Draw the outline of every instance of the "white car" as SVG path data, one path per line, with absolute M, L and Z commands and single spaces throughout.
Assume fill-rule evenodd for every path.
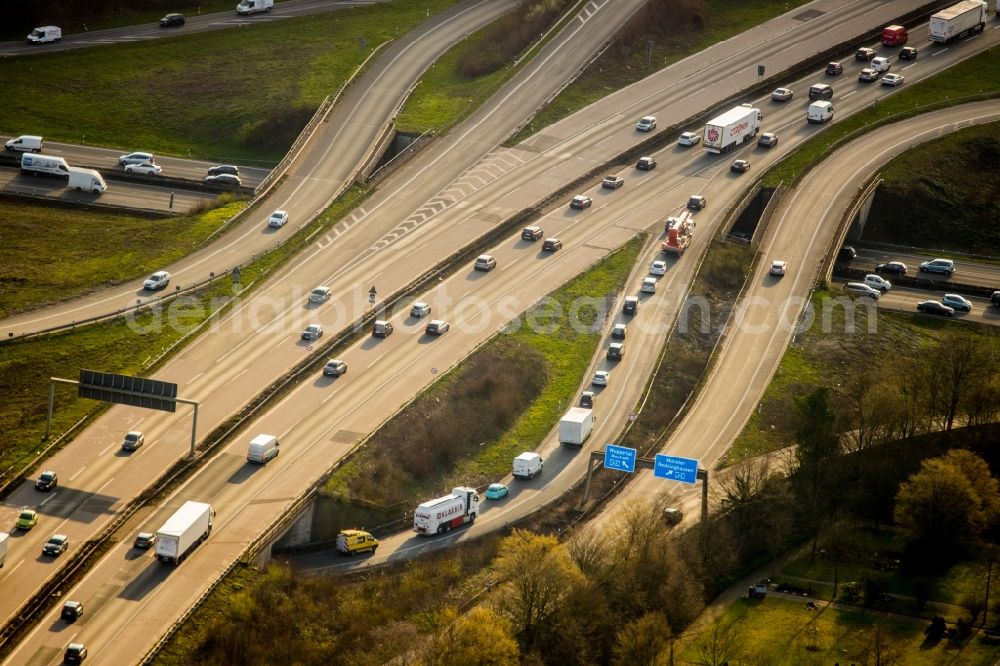
M 347 372 L 347 363 L 339 359 L 330 359 L 323 369 L 324 376 L 341 376 Z
M 785 261 L 777 260 L 772 262 L 769 272 L 770 275 L 775 276 L 784 276 L 786 272 L 787 266 L 787 262 Z
M 863 283 L 883 293 L 893 288 L 891 282 L 880 276 L 875 274 L 868 274 L 863 278 Z
M 656 279 L 652 278 L 645 278 L 642 283 L 640 291 L 644 293 L 655 293 L 657 283 Z
M 145 152 L 133 152 L 128 154 L 120 156 L 118 160 L 120 165 L 123 166 L 143 164 L 151 164 L 155 162 L 155 157 L 153 154 Z
M 891 87 L 900 85 L 904 82 L 904 78 L 901 74 L 889 73 L 883 76 L 882 81 L 882 85 Z
M 159 271 L 154 273 L 148 278 L 145 281 L 143 285 L 144 289 L 153 291 L 165 288 L 169 283 L 171 276 L 167 271 Z
M 161 166 L 150 163 L 145 163 L 141 164 L 130 164 L 125 167 L 125 172 L 128 174 L 153 175 L 159 175 L 163 171 Z
M 425 302 L 417 301 L 412 306 L 410 312 L 411 317 L 417 318 L 421 318 L 430 314 L 431 310 L 431 306 Z
M 324 286 L 320 286 L 313 289 L 308 298 L 309 302 L 314 303 L 321 303 L 325 302 L 330 298 L 331 290 Z
M 283 226 L 287 223 L 289 217 L 287 212 L 283 210 L 275 210 L 268 219 L 268 227 L 273 228 L 279 228 Z
M 957 294 L 945 294 L 941 300 L 943 304 L 957 311 L 971 312 L 972 307 L 972 303 L 961 295 Z
M 656 128 L 656 116 L 645 116 L 638 121 L 636 125 L 636 129 L 641 132 L 648 132 Z
M 662 260 L 656 260 L 650 265 L 649 272 L 652 275 L 661 276 L 665 275 L 667 268 L 667 263 Z
M 684 132 L 678 137 L 677 144 L 685 146 L 693 146 L 699 144 L 701 140 L 701 135 L 694 132 Z
M 784 87 L 779 87 L 772 92 L 771 96 L 774 101 L 784 102 L 788 101 L 792 99 L 794 94 L 792 90 Z
M 446 321 L 440 320 L 431 320 L 426 327 L 425 331 L 427 335 L 441 336 L 449 330 L 450 326 Z
M 609 382 L 610 376 L 610 371 L 597 371 L 594 376 L 592 380 L 592 385 L 597 386 L 607 386 Z

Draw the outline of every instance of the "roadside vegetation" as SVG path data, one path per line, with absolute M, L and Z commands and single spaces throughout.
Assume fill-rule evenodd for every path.
M 78 296 L 151 273 L 191 252 L 226 221 L 246 206 L 246 202 L 224 193 L 217 198 L 217 207 L 182 216 L 164 217 L 139 215 L 126 210 L 119 212 L 81 208 L 54 208 L 11 199 L 0 199 L 0 216 L 7 220 L 0 245 L 0 318 Z
M 883 95 L 873 106 L 838 121 L 802 145 L 767 172 L 762 183 L 772 187 L 783 181 L 787 184 L 794 183 L 811 165 L 820 163 L 825 155 L 844 137 L 855 138 L 882 123 L 898 121 L 933 109 L 1000 95 L 1000 73 L 995 66 L 995 53 L 985 51 L 951 67 L 947 71 L 916 83 L 906 83 L 898 90 Z M 921 57 L 929 57 L 933 51 L 934 45 L 922 46 Z M 931 162 L 921 162 L 921 171 L 931 166 Z M 996 137 L 996 124 L 991 126 Z M 959 154 L 952 159 L 962 159 Z
M 1000 258 L 1000 227 L 995 223 L 1000 217 L 1000 184 L 989 178 L 980 180 L 974 188 L 968 188 L 968 173 L 992 173 L 1000 170 L 1000 122 L 964 129 L 902 154 L 882 169 L 883 182 L 878 188 L 863 234 L 864 241 L 902 244 Z
M 478 107 L 517 71 L 514 61 L 537 43 L 539 36 L 545 33 L 576 0 L 522 0 L 515 10 L 469 36 L 447 52 L 425 73 L 397 118 L 397 129 L 404 132 L 419 133 L 427 131 L 443 132 L 453 126 Z
M 852 302 L 841 293 L 818 291 L 811 300 L 814 318 L 809 329 L 788 348 L 757 409 L 732 447 L 731 458 L 748 458 L 783 448 L 795 441 L 793 404 L 796 398 L 821 386 L 830 387 L 830 400 L 840 416 L 838 427 L 862 447 L 874 441 L 886 441 L 967 423 L 1000 422 L 1000 376 L 995 371 L 1000 359 L 1000 338 L 995 327 L 945 321 L 922 315 L 911 315 L 879 309 L 875 319 L 865 300 L 854 301 L 853 323 L 840 303 Z M 893 354 L 875 353 L 893 349 Z
M 336 93 L 346 79 L 380 43 L 397 38 L 426 19 L 427 15 L 452 6 L 457 0 L 426 0 L 418 3 L 396 1 L 277 21 L 249 22 L 241 28 L 0 60 L 0 80 L 4 81 L 8 101 L 0 107 L 0 131 L 10 134 L 37 133 L 50 140 L 242 163 L 273 163 L 279 160 L 324 98 Z
M 507 141 L 505 145 L 515 145 L 529 136 L 596 101 L 696 52 L 806 3 L 806 0 L 762 0 L 750 3 L 733 0 L 650 0 L 623 29 L 608 49 L 585 69 L 577 79 L 537 113 L 523 129 Z
M 186 332 L 204 321 L 238 291 L 228 276 L 184 299 L 181 306 L 166 307 L 172 325 L 150 326 L 158 318 L 152 314 L 137 315 L 134 319 L 138 333 L 124 320 L 116 320 L 42 337 L 0 343 L 0 386 L 4 387 L 5 407 L 0 414 L 0 482 L 17 472 L 44 447 L 43 436 L 47 411 L 49 377 L 75 378 L 79 369 L 84 368 L 127 374 L 144 374 L 152 370 L 151 362 Z M 299 232 L 279 248 L 253 261 L 241 270 L 241 283 L 243 287 L 262 279 L 301 250 L 308 235 L 316 228 L 329 229 L 363 198 L 364 192 L 356 188 L 349 191 L 320 215 L 317 223 Z M 53 416 L 53 434 L 59 435 L 85 416 L 98 413 L 101 408 L 99 403 L 78 399 L 75 392 L 64 387 L 56 390 L 56 405 Z
M 537 447 L 571 402 L 600 339 L 601 327 L 616 294 L 621 291 L 645 238 L 637 237 L 550 295 L 543 303 L 474 353 L 449 374 L 437 382 L 374 434 L 369 442 L 334 472 L 325 487 L 337 497 L 362 498 L 366 504 L 408 508 L 456 484 L 481 487 L 508 474 L 514 455 Z M 605 309 L 590 307 L 573 308 L 577 298 L 605 298 Z M 566 312 L 576 311 L 580 327 L 574 326 Z M 550 333 L 538 332 L 537 326 L 554 328 Z M 555 320 L 552 312 L 565 313 Z

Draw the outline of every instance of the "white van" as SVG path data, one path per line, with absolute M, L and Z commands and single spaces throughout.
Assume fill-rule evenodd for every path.
M 43 149 L 43 137 L 34 135 L 24 135 L 8 140 L 5 144 L 5 150 L 12 151 L 38 153 Z
M 537 474 L 542 473 L 543 461 L 539 454 L 532 452 L 525 452 L 514 458 L 513 467 L 512 473 L 515 478 L 524 478 L 531 479 Z
M 61 40 L 62 32 L 60 27 L 56 26 L 43 26 L 35 28 L 32 32 L 27 35 L 26 40 L 28 44 L 38 44 L 54 42 L 58 42 Z
M 253 439 L 250 443 L 247 455 L 248 462 L 264 464 L 279 454 L 279 442 L 276 436 L 265 434 L 260 434 Z
M 834 110 L 832 103 L 828 101 L 817 101 L 810 104 L 807 111 L 807 122 L 821 124 L 832 119 Z
M 23 153 L 21 159 L 21 169 L 22 173 L 34 175 L 46 175 L 60 177 L 69 179 L 69 166 L 65 159 L 58 157 L 48 156 L 39 154 Z
M 70 167 L 69 170 L 67 188 L 75 190 L 89 192 L 95 194 L 101 194 L 107 190 L 107 184 L 99 172 L 95 170 L 75 167 Z

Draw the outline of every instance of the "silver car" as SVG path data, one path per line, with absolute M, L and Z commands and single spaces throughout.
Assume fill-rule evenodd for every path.
M 118 161 L 121 166 L 145 164 L 151 164 L 155 162 L 155 157 L 153 154 L 145 152 L 134 152 L 120 156 Z

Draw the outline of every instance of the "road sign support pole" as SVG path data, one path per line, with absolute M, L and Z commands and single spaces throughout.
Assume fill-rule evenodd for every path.
M 51 434 L 51 426 L 54 408 L 54 394 L 55 380 L 50 379 L 48 404 L 46 428 L 43 439 L 48 440 Z
M 194 412 L 192 421 L 191 442 L 189 458 L 194 459 L 195 455 L 196 437 L 199 403 L 197 402 L 193 402 Z
M 701 521 L 702 531 L 703 551 L 707 560 L 709 539 L 708 502 L 708 484 L 709 474 L 707 469 L 699 468 L 697 474 L 697 478 L 702 481 Z
M 587 504 L 589 496 L 589 492 L 592 474 L 593 474 L 595 461 L 599 463 L 603 462 L 604 458 L 604 452 L 600 451 L 592 451 L 588 463 L 588 470 L 585 485 L 585 492 L 581 503 L 581 507 Z

